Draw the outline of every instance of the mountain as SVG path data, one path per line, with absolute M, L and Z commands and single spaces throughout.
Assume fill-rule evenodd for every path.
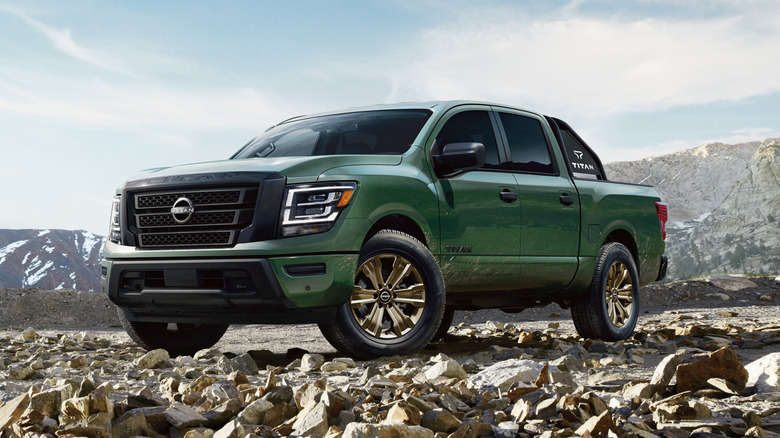
M 85 231 L 57 230 L 6 230 L 0 230 L 0 287 L 6 288 L 23 287 L 38 287 L 49 290 L 60 289 L 74 289 L 84 291 L 98 291 L 102 289 L 100 278 L 100 270 L 101 250 L 106 238 Z
M 686 279 L 716 273 L 780 273 L 780 196 L 780 139 L 768 139 L 763 141 L 729 145 L 715 143 L 666 155 L 630 162 L 614 162 L 606 165 L 607 175 L 612 180 L 653 185 L 669 208 L 667 252 L 670 258 L 668 279 Z

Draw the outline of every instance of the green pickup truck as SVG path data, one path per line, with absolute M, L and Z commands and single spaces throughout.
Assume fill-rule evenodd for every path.
M 103 252 L 102 277 L 104 291 L 119 308 L 119 317 L 130 336 L 143 348 L 165 348 L 172 354 L 189 354 L 216 343 L 232 323 L 317 323 L 324 337 L 340 352 L 358 358 L 414 353 L 446 334 L 455 310 L 498 309 L 511 312 L 554 302 L 571 309 L 577 331 L 584 337 L 617 340 L 631 336 L 639 314 L 640 286 L 662 279 L 666 273 L 665 230 L 668 209 L 651 186 L 608 182 L 601 162 L 588 145 L 562 120 L 507 106 L 487 103 L 456 101 L 375 106 L 293 118 L 267 129 L 227 160 L 151 169 L 131 177 L 115 194 L 109 236 Z

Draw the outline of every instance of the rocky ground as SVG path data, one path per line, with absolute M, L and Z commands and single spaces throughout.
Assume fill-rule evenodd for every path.
M 170 358 L 165 351 L 143 352 L 118 327 L 113 308 L 101 294 L 0 288 L 0 436 L 182 437 L 305 436 L 353 437 L 600 436 L 780 436 L 780 336 L 780 284 L 774 278 L 737 279 L 705 280 L 658 285 L 642 289 L 642 315 L 634 338 L 614 344 L 578 338 L 566 310 L 553 306 L 512 315 L 491 311 L 458 313 L 447 338 L 415 356 L 356 362 L 338 355 L 319 335 L 314 326 L 234 326 L 214 348 L 191 357 Z

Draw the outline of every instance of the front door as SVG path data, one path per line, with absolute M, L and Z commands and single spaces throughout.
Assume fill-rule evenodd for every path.
M 441 243 L 441 268 L 449 292 L 478 292 L 515 289 L 520 278 L 518 269 L 521 227 L 520 210 L 516 197 L 518 187 L 513 174 L 500 168 L 505 158 L 498 146 L 495 123 L 491 111 L 474 107 L 463 107 L 447 119 L 436 136 L 434 147 L 440 148 L 450 143 L 465 142 L 478 142 L 484 144 L 486 151 L 485 165 L 481 168 L 455 177 L 437 181 L 436 187 L 439 198 Z

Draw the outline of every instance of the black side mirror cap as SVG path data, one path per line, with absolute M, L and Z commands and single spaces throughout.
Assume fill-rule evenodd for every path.
M 435 172 L 438 178 L 450 178 L 466 172 L 477 169 L 483 166 L 485 161 L 485 148 L 482 143 L 470 142 L 461 142 L 446 144 L 442 149 L 441 153 L 432 156 Z

